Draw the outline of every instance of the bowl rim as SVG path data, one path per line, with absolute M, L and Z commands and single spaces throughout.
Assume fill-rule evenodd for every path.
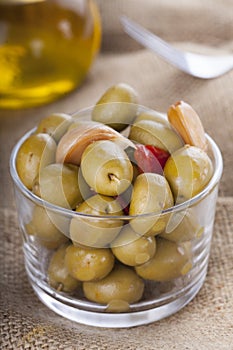
M 101 216 L 73 211 L 74 210 L 61 207 L 44 200 L 37 196 L 24 185 L 20 179 L 16 167 L 16 160 L 19 149 L 22 144 L 29 136 L 35 132 L 36 126 L 23 135 L 17 142 L 11 151 L 10 160 L 10 174 L 14 184 L 24 197 L 25 197 L 37 205 L 45 207 L 51 211 L 54 212 L 72 217 L 89 218 L 107 219 L 130 220 L 137 218 L 147 218 L 159 215 L 159 216 L 184 210 L 196 204 L 209 194 L 219 182 L 223 171 L 223 160 L 221 152 L 218 146 L 212 138 L 207 133 L 205 134 L 214 160 L 214 174 L 208 183 L 202 191 L 190 199 L 161 211 L 137 215 L 101 215 Z M 83 113 L 89 112 L 92 107 L 84 108 L 71 114 L 72 117 L 76 117 Z M 161 114 L 163 113 L 144 106 L 139 106 L 145 109 Z

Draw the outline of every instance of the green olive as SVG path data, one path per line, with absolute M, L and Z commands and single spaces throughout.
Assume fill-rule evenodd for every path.
M 115 196 L 125 191 L 130 185 L 133 178 L 133 167 L 126 153 L 119 145 L 112 141 L 108 140 L 99 140 L 101 141 L 96 141 L 87 146 L 82 155 L 81 162 L 81 168 L 83 176 L 88 185 L 96 192 L 103 195 L 111 196 Z
M 129 224 L 126 224 L 123 228 L 117 238 L 112 242 L 111 247 L 113 253 L 118 260 L 123 263 L 130 266 L 135 266 L 140 265 L 146 262 L 151 259 L 154 255 L 156 250 L 156 242 L 154 237 L 149 237 L 141 236 L 135 233 Z
M 106 248 L 101 248 L 91 249 L 70 245 L 66 250 L 65 261 L 65 265 L 70 275 L 77 279 L 81 281 L 95 281 L 103 278 L 109 274 L 113 268 L 115 259 L 110 249 Z
M 48 279 L 50 286 L 59 291 L 66 292 L 72 292 L 76 290 L 80 285 L 80 282 L 76 279 L 71 276 L 68 271 L 65 265 L 65 259 L 66 249 L 69 245 L 62 245 L 62 246 L 58 248 L 58 250 L 54 252 L 49 263 L 48 270 Z
M 132 125 L 130 130 L 129 137 L 132 141 L 143 144 L 147 145 L 149 144 L 169 152 L 170 154 L 183 146 L 183 142 L 179 135 L 176 132 L 169 124 L 163 122 L 163 123 L 152 120 L 145 119 L 137 122 Z
M 65 235 L 68 229 L 69 225 L 69 220 L 65 218 L 48 211 L 45 207 L 35 206 L 33 212 L 32 219 L 28 226 L 29 230 L 29 234 L 34 235 L 38 240 L 40 244 L 50 249 L 57 249 L 61 244 L 65 243 L 69 240 Z
M 95 194 L 94 190 L 87 184 L 84 178 L 80 167 L 79 166 L 78 177 L 78 183 L 81 196 L 83 200 L 84 201 Z M 82 202 L 79 201 L 77 205 L 78 205 Z
M 136 115 L 137 109 L 138 97 L 136 91 L 132 87 L 127 84 L 123 83 L 119 83 L 109 88 L 103 95 L 99 100 L 93 110 L 92 115 L 92 120 L 106 124 L 118 131 L 122 130 L 132 123 Z
M 161 175 L 153 173 L 144 173 L 137 176 L 135 181 L 132 194 L 129 211 L 129 215 L 135 215 L 139 216 L 131 220 L 130 224 L 134 230 L 136 232 L 142 235 L 152 236 L 162 232 L 164 230 L 166 223 L 168 219 L 168 215 L 161 214 L 162 211 L 168 208 L 173 206 L 173 197 L 168 183 L 166 179 Z M 151 214 L 150 216 L 140 217 L 143 214 Z
M 182 243 L 178 244 L 161 238 L 157 238 L 156 241 L 157 241 L 156 252 L 153 258 L 146 263 L 135 267 L 135 269 L 138 275 L 145 279 L 157 281 L 168 281 L 179 277 L 184 275 L 189 272 L 192 266 L 191 259 L 191 245 L 186 243 Z
M 127 308 L 127 303 L 133 303 L 139 301 L 142 297 L 144 289 L 144 283 L 142 279 L 130 268 L 119 264 L 117 264 L 110 274 L 102 280 L 95 282 L 83 282 L 83 288 L 84 294 L 87 299 L 101 304 L 108 304 L 111 306 L 115 300 L 120 307 L 125 304 Z
M 97 194 L 89 198 L 78 206 L 77 205 L 76 211 L 83 214 L 99 216 L 97 217 L 93 217 L 77 216 L 72 219 L 70 225 L 70 237 L 75 245 L 81 245 L 91 247 L 104 247 L 114 240 L 114 239 L 118 234 L 123 224 L 122 220 L 118 219 L 110 218 L 108 220 L 108 216 L 119 216 L 123 215 L 119 202 L 111 197 L 103 196 Z M 101 218 L 102 215 L 106 218 Z
M 208 183 L 213 175 L 213 166 L 211 160 L 205 152 L 199 148 L 194 146 L 185 145 L 170 156 L 165 165 L 164 174 L 167 179 L 169 183 L 177 203 L 180 203 L 191 198 L 197 194 L 201 192 Z
M 31 191 L 33 182 L 33 181 L 38 174 L 40 169 L 51 163 L 55 161 L 56 144 L 52 137 L 47 134 L 43 134 L 34 134 L 30 136 L 24 141 L 19 150 L 17 155 L 16 164 L 17 171 L 20 178 L 24 185 Z
M 65 133 L 67 130 L 69 126 L 72 121 L 72 117 L 70 115 L 63 113 L 54 113 L 44 118 L 40 121 L 36 130 L 36 133 L 44 133 L 48 134 L 53 137 L 56 142 L 58 142 Z
M 80 191 L 78 179 L 78 175 L 79 167 L 71 164 L 63 164 L 55 163 L 47 166 L 42 169 L 41 170 L 36 178 L 34 179 L 32 189 L 34 193 L 42 198 L 47 201 L 56 205 L 69 209 L 75 208 L 77 204 L 83 200 Z
M 192 210 L 192 209 L 189 208 L 185 210 L 180 212 L 176 212 L 172 213 L 170 217 L 165 230 L 160 235 L 160 237 L 176 242 L 183 242 L 191 240 L 200 237 L 203 231 L 203 227 L 199 224 L 196 216 Z
M 134 123 L 136 123 L 142 120 L 148 120 L 155 121 L 155 122 L 164 124 L 167 126 L 171 125 L 170 124 L 165 114 L 163 114 L 153 110 L 147 110 L 149 111 L 144 111 L 142 112 L 135 118 Z

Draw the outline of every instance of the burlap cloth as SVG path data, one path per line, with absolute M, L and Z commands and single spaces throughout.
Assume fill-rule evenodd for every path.
M 119 24 L 118 15 L 123 12 L 178 46 L 205 52 L 214 51 L 211 46 L 221 51 L 233 51 L 233 0 L 194 0 L 184 1 L 162 0 L 99 0 L 103 24 L 103 37 L 102 50 L 82 87 L 56 102 L 43 107 L 20 111 L 0 111 L 1 130 L 0 161 L 0 197 L 0 274 L 0 324 L 1 330 L 0 349 L 129 349 L 186 349 L 233 349 L 233 188 L 232 183 L 233 161 L 233 124 L 232 120 L 233 92 L 233 71 L 217 79 L 205 81 L 190 77 L 174 68 L 134 42 L 124 34 Z M 82 107 L 94 104 L 108 86 L 123 81 L 129 83 L 139 92 L 141 104 L 163 111 L 173 102 L 182 99 L 193 105 L 198 112 L 208 133 L 214 138 L 221 148 L 224 160 L 224 171 L 220 187 L 211 253 L 207 278 L 201 290 L 191 303 L 175 315 L 150 325 L 127 329 L 101 329 L 77 324 L 60 317 L 45 307 L 34 294 L 28 282 L 25 272 L 21 245 L 22 241 L 18 230 L 12 185 L 8 166 L 10 152 L 15 142 L 43 116 L 51 112 L 72 112 Z

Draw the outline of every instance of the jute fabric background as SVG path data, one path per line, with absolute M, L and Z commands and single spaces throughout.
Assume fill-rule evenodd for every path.
M 0 111 L 0 177 L 0 233 L 1 237 L 0 252 L 0 348 L 5 350 L 10 349 L 129 349 L 181 349 L 208 349 L 233 350 L 233 187 L 232 183 L 233 161 L 233 124 L 232 120 L 233 92 L 233 71 L 217 79 L 205 81 L 190 77 L 167 64 L 148 50 L 143 48 L 125 35 L 120 26 L 118 16 L 124 13 L 179 47 L 207 53 L 233 51 L 233 0 L 194 0 L 184 1 L 162 0 L 98 0 L 103 24 L 103 37 L 102 48 L 84 84 L 74 92 L 51 104 L 38 108 L 14 111 Z M 9 156 L 15 142 L 44 116 L 52 112 L 72 112 L 95 103 L 108 86 L 120 82 L 130 83 L 139 93 L 140 103 L 155 109 L 166 112 L 169 105 L 181 99 L 191 104 L 199 114 L 207 131 L 216 141 L 220 147 L 224 158 L 224 171 L 220 187 L 208 273 L 204 286 L 192 302 L 178 313 L 164 320 L 146 326 L 118 330 L 93 328 L 71 322 L 58 316 L 44 306 L 34 294 L 28 282 L 24 267 L 22 248 L 22 241 L 18 228 L 12 184 L 9 174 Z

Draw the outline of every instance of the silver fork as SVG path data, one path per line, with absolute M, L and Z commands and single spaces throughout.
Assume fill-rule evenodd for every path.
M 179 50 L 133 21 L 125 16 L 121 16 L 120 20 L 123 26 L 125 32 L 134 39 L 145 47 L 149 48 L 166 61 L 183 71 L 190 75 L 200 78 L 207 79 L 215 78 L 224 74 L 232 69 L 233 69 L 233 55 L 231 54 L 228 55 L 214 56 L 198 54 Z

